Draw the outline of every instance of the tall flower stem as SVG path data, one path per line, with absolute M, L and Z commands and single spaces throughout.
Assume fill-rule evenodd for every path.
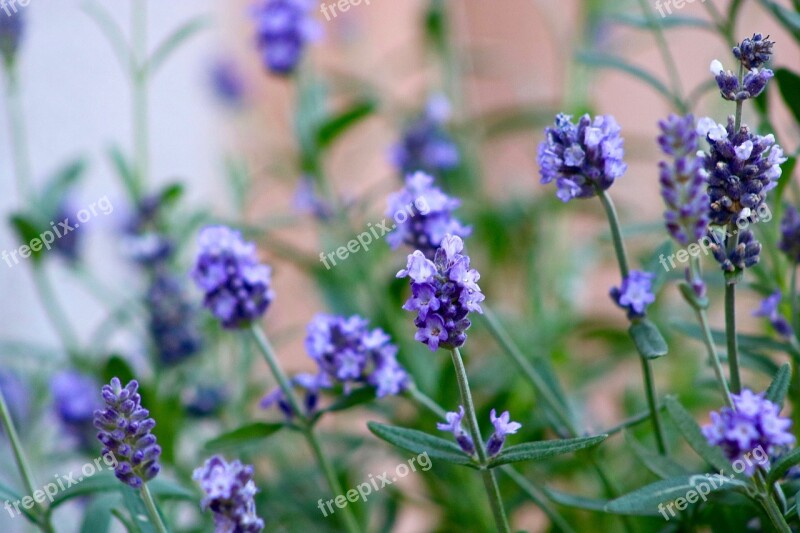
M 730 283 L 726 283 L 725 290 L 725 317 L 727 348 L 730 373 L 730 383 L 731 391 L 736 394 L 741 393 L 741 382 L 738 351 L 738 342 L 736 332 L 735 297 L 735 284 Z
M 312 450 L 333 494 L 338 495 L 344 494 L 342 487 L 334 470 L 323 451 L 320 443 L 312 425 L 301 406 L 292 388 L 291 383 L 279 364 L 273 348 L 264 332 L 257 323 L 252 323 L 250 330 L 264 358 L 299 423 L 302 432 Z M 360 533 L 360 528 L 349 507 L 344 507 L 341 516 L 346 530 L 350 533 Z
M 640 356 L 643 360 L 642 365 L 646 397 L 659 451 L 662 455 L 666 455 L 666 440 L 657 401 L 654 379 L 652 373 L 652 364 L 650 360 Z M 603 190 L 598 190 L 598 195 L 606 211 L 621 277 L 626 278 L 629 273 L 629 265 L 621 232 L 619 220 L 614 204 L 607 192 Z
M 763 472 L 759 469 L 754 476 L 754 480 L 761 493 L 759 500 L 770 519 L 776 531 L 783 533 L 791 533 L 792 529 L 788 525 L 783 514 L 774 500 L 771 496 L 765 482 Z
M 7 71 L 7 78 L 8 116 L 10 131 L 10 136 L 15 156 L 13 161 L 18 195 L 23 200 L 33 200 L 33 187 L 31 181 L 30 159 L 25 128 L 23 111 L 19 85 L 17 66 L 13 65 Z
M 488 457 L 478 423 L 475 409 L 470 390 L 466 370 L 458 347 L 450 351 L 455 370 L 462 403 L 464 407 L 470 433 L 474 442 L 479 462 L 483 468 L 487 465 Z M 481 472 L 498 531 L 510 533 L 510 528 L 500 494 L 496 478 L 493 471 L 485 468 Z
M 681 113 L 685 113 L 689 111 L 688 106 L 683 98 L 683 90 L 678 68 L 674 58 L 671 53 L 662 28 L 650 7 L 648 0 L 639 0 L 639 3 L 648 24 L 652 30 L 655 39 L 664 63 L 667 68 L 672 88 L 674 104 L 678 107 Z
M 792 270 L 790 278 L 790 293 L 789 291 L 791 318 L 790 323 L 792 326 L 795 336 L 800 333 L 800 316 L 798 316 L 797 299 L 797 278 L 798 262 L 792 262 L 791 265 Z
M 147 0 L 132 0 L 131 29 L 133 54 L 130 74 L 132 86 L 132 132 L 134 155 L 137 169 L 134 194 L 138 196 L 142 194 L 149 177 L 149 163 L 148 112 L 148 86 L 149 78 L 147 40 Z
M 168 533 L 168 530 L 162 520 L 156 504 L 148 487 L 147 483 L 144 483 L 140 489 L 140 493 L 143 500 L 151 522 L 157 533 Z

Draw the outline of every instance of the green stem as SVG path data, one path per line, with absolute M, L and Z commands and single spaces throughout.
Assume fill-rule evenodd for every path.
M 467 424 L 476 449 L 478 459 L 482 467 L 485 467 L 488 461 L 488 457 L 479 427 L 466 371 L 461 354 L 458 348 L 454 348 L 450 351 L 455 370 L 461 398 L 467 420 Z M 491 470 L 484 470 L 483 478 L 498 531 L 510 532 L 510 528 L 500 495 L 495 476 Z
M 737 100 L 736 103 L 735 120 L 734 129 L 734 133 L 738 134 L 742 122 L 743 100 Z M 739 82 L 740 88 L 743 81 L 744 67 L 741 61 L 739 65 L 738 76 Z
M 77 361 L 80 356 L 80 345 L 77 335 L 73 329 L 67 315 L 61 306 L 58 300 L 42 265 L 33 265 L 31 270 L 35 287 L 38 293 L 44 309 L 48 317 L 60 339 L 63 346 L 73 361 Z
M 621 275 L 623 279 L 627 277 L 629 272 L 628 262 L 620 227 L 619 220 L 614 204 L 607 191 L 599 190 L 598 195 L 605 209 L 610 227 L 611 234 L 615 252 Z
M 663 29 L 657 20 L 649 5 L 648 0 L 640 0 L 638 1 L 652 31 L 663 60 L 669 75 L 672 87 L 674 102 L 682 113 L 686 113 L 688 108 L 682 97 L 683 90 L 678 69 L 675 61 L 670 51 Z
M 761 492 L 760 502 L 767 513 L 776 530 L 782 533 L 791 533 L 792 529 L 788 525 L 783 514 L 771 496 L 764 479 L 764 473 L 759 469 L 754 476 L 754 481 Z
M 730 372 L 730 381 L 731 391 L 736 394 L 739 394 L 741 390 L 741 382 L 739 365 L 738 346 L 738 342 L 736 332 L 735 303 L 735 284 L 725 284 L 725 319 L 728 357 Z
M 34 196 L 33 187 L 31 181 L 30 159 L 24 122 L 24 116 L 19 86 L 18 71 L 15 64 L 7 72 L 7 85 L 8 111 L 11 141 L 14 155 L 14 170 L 16 177 L 17 191 L 21 200 L 33 201 Z
M 270 342 L 258 323 L 253 322 L 250 329 L 253 336 L 256 341 L 265 360 L 296 417 L 304 423 L 308 422 L 305 411 L 300 407 L 300 403 L 297 399 L 289 379 L 283 371 L 278 361 Z
M 149 169 L 148 108 L 148 86 L 149 78 L 147 50 L 147 2 L 143 0 L 134 0 L 132 5 L 131 22 L 131 29 L 133 48 L 133 56 L 130 73 L 132 84 L 133 145 L 137 171 L 134 194 L 137 198 L 144 192 L 149 176 Z
M 140 492 L 151 522 L 157 533 L 167 533 L 168 531 L 162 520 L 158 509 L 147 484 L 146 483 L 141 486 Z
M 640 356 L 645 383 L 645 390 L 652 421 L 655 431 L 655 436 L 659 453 L 662 455 L 667 455 L 666 442 L 663 426 L 661 419 L 660 412 L 657 400 L 652 368 L 652 361 Z
M 800 316 L 798 316 L 797 301 L 797 275 L 798 263 L 793 261 L 792 266 L 792 272 L 790 280 L 790 291 L 789 295 L 790 301 L 791 318 L 790 323 L 796 335 L 796 334 L 800 333 Z

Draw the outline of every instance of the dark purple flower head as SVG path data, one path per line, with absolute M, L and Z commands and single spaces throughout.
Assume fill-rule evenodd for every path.
M 145 299 L 150 314 L 148 328 L 159 360 L 163 365 L 171 366 L 187 360 L 198 353 L 202 347 L 202 339 L 198 329 L 196 307 L 188 300 L 182 281 L 174 276 L 158 271 L 153 277 Z
M 734 409 L 725 406 L 718 412 L 711 412 L 711 424 L 703 426 L 703 433 L 710 445 L 720 447 L 730 461 L 742 461 L 746 466 L 745 471 L 749 476 L 754 473 L 756 465 L 751 461 L 744 461 L 745 453 L 758 457 L 753 451 L 759 449 L 764 455 L 764 467 L 769 457 L 777 456 L 795 443 L 796 438 L 789 432 L 792 420 L 779 416 L 779 406 L 764 398 L 764 393 L 756 394 L 746 388 L 740 394 L 732 394 Z
M 102 456 L 112 455 L 116 459 L 115 476 L 133 488 L 139 488 L 144 483 L 153 479 L 160 471 L 159 458 L 162 451 L 151 431 L 157 423 L 149 416 L 149 411 L 141 407 L 141 397 L 138 393 L 138 382 L 132 379 L 124 388 L 117 377 L 113 377 L 109 385 L 102 386 L 102 395 L 106 408 L 94 411 L 94 425 L 99 431 L 97 438 L 103 445 Z
M 733 54 L 743 65 L 747 69 L 759 69 L 770 60 L 772 53 L 772 49 L 775 43 L 769 40 L 769 36 L 764 37 L 761 33 L 754 33 L 753 38 L 746 38 L 733 49 Z
M 631 270 L 619 288 L 615 287 L 611 289 L 610 295 L 617 305 L 627 311 L 627 315 L 630 320 L 645 317 L 647 307 L 655 301 L 655 296 L 652 291 L 652 283 L 655 276 L 651 273 L 634 270 Z
M 414 323 L 418 328 L 415 339 L 428 345 L 430 351 L 435 351 L 440 347 L 451 349 L 463 346 L 467 338 L 466 330 L 472 325 L 467 315 L 471 312 L 483 313 L 480 304 L 484 297 L 477 283 L 481 275 L 469 266 L 470 260 L 467 255 L 462 255 L 463 242 L 459 236 L 446 235 L 442 241 L 441 247 L 437 250 L 433 262 L 418 250 L 408 256 L 407 267 L 396 274 L 398 278 L 410 277 L 411 281 L 412 295 L 404 305 L 403 309 L 418 313 Z
M 772 326 L 779 335 L 788 338 L 793 335 L 793 330 L 789 323 L 779 312 L 779 307 L 782 296 L 781 291 L 777 290 L 762 301 L 759 309 L 753 312 L 753 316 L 767 318 Z
M 320 28 L 308 12 L 314 4 L 305 0 L 259 0 L 252 10 L 252 17 L 255 21 L 257 34 L 257 43 L 265 65 L 272 73 L 280 75 L 287 75 L 292 73 L 300 62 L 307 43 L 314 40 L 319 36 Z
M 424 114 L 409 125 L 406 129 L 401 140 L 391 149 L 391 160 L 395 167 L 405 175 L 420 171 L 435 175 L 456 168 L 460 161 L 460 154 L 457 146 L 445 129 L 445 125 L 450 116 L 450 105 L 445 97 L 439 95 L 431 98 L 428 103 Z
M 710 70 L 714 75 L 722 97 L 727 100 L 740 102 L 752 98 L 758 97 L 764 90 L 769 80 L 773 78 L 774 74 L 772 70 L 764 68 L 760 69 L 754 68 L 747 70 L 741 82 L 736 74 L 730 70 L 725 70 L 721 62 L 717 60 L 713 60 L 710 66 Z
M 715 225 L 726 225 L 737 222 L 741 218 L 748 218 L 755 213 L 760 213 L 767 208 L 765 201 L 767 192 L 776 186 L 782 171 L 780 165 L 786 161 L 781 147 L 775 143 L 774 135 L 761 136 L 751 133 L 747 126 L 742 126 L 738 132 L 734 130 L 734 118 L 729 116 L 727 127 L 717 124 L 710 118 L 701 119 L 698 124 L 698 132 L 707 139 L 710 146 L 710 152 L 703 154 L 705 168 L 708 173 L 708 193 L 710 200 L 711 223 Z
M 254 244 L 243 240 L 239 232 L 223 226 L 213 226 L 201 230 L 198 241 L 200 248 L 192 276 L 198 287 L 205 293 L 204 304 L 221 323 L 226 328 L 232 329 L 246 326 L 264 314 L 274 297 L 271 287 L 271 268 L 259 262 Z
M 229 58 L 222 58 L 213 63 L 209 75 L 212 88 L 219 101 L 231 107 L 236 108 L 240 107 L 243 103 L 247 92 L 247 88 L 244 77 L 237 63 Z
M 624 160 L 624 141 L 620 135 L 621 129 L 612 115 L 596 116 L 593 121 L 588 114 L 580 118 L 577 124 L 572 123 L 571 116 L 560 114 L 556 116 L 554 126 L 545 129 L 546 139 L 539 145 L 538 156 L 542 185 L 555 181 L 558 189 L 556 196 L 566 203 L 574 198 L 587 198 L 595 196 L 599 190 L 606 190 L 628 169 Z
M 472 439 L 462 426 L 462 422 L 465 415 L 464 407 L 460 405 L 457 412 L 447 412 L 445 416 L 447 423 L 437 423 L 437 429 L 444 431 L 451 432 L 454 436 L 457 442 L 463 451 L 470 456 L 474 454 L 476 450 Z
M 252 466 L 242 464 L 238 459 L 228 463 L 222 457 L 215 455 L 208 459 L 202 467 L 196 469 L 193 474 L 193 479 L 198 482 L 205 494 L 201 502 L 202 510 L 211 510 L 214 515 L 216 532 L 235 533 L 257 533 L 263 530 L 264 526 L 263 520 L 257 516 L 254 497 L 258 490 L 253 480 L 254 470 Z
M 445 235 L 450 234 L 465 238 L 471 234 L 472 228 L 464 225 L 452 215 L 461 204 L 460 200 L 449 196 L 433 184 L 435 178 L 421 171 L 407 176 L 404 188 L 389 195 L 386 216 L 396 221 L 395 228 L 386 237 L 387 241 L 394 250 L 403 243 L 414 249 L 422 251 L 428 259 L 433 259 L 436 250 L 440 245 Z
M 493 433 L 490 437 L 487 443 L 487 454 L 492 457 L 498 454 L 502 449 L 507 435 L 514 434 L 523 426 L 519 423 L 510 420 L 510 415 L 508 411 L 503 412 L 500 417 L 496 417 L 496 410 L 492 409 L 490 413 L 490 419 L 495 429 Z
M 720 244 L 716 242 L 711 243 L 710 248 L 715 259 L 720 263 L 721 267 L 724 272 L 733 273 L 738 272 L 753 266 L 759 262 L 762 247 L 750 230 L 746 230 L 738 233 L 738 241 L 737 246 L 728 252 L 724 244 Z
M 15 5 L 7 6 L 3 4 L 3 8 L 0 13 L 0 54 L 2 54 L 5 64 L 10 65 L 14 62 L 19 45 L 24 33 L 25 25 L 25 18 L 21 11 Z
M 184 405 L 188 414 L 193 417 L 202 418 L 213 416 L 221 410 L 227 400 L 228 395 L 224 387 L 220 386 L 202 384 L 193 388 L 184 398 Z
M 76 210 L 73 206 L 73 202 L 68 199 L 64 199 L 58 205 L 55 213 L 53 213 L 52 220 L 58 223 L 66 221 L 68 226 L 74 229 L 64 233 L 61 237 L 55 240 L 52 246 L 53 250 L 67 262 L 70 264 L 74 264 L 78 262 L 80 258 L 81 246 L 85 232 L 84 228 L 78 227 L 76 215 Z
M 92 423 L 95 410 L 100 407 L 101 402 L 98 392 L 98 385 L 93 377 L 73 370 L 58 372 L 50 381 L 50 388 L 53 398 L 54 408 L 59 418 L 65 426 L 81 428 Z
M 707 234 L 709 221 L 709 200 L 706 190 L 706 180 L 707 174 L 703 166 L 703 160 L 697 157 L 698 139 L 694 117 L 690 115 L 682 117 L 673 114 L 658 123 L 662 133 L 658 140 L 662 151 L 673 158 L 672 162 L 661 161 L 660 166 L 660 174 L 661 194 L 667 207 L 665 214 L 666 227 L 674 239 L 684 246 L 700 240 Z
M 792 262 L 796 263 L 800 263 L 800 214 L 794 206 L 788 206 L 782 219 L 780 227 L 781 231 L 781 237 L 779 243 L 779 247 Z

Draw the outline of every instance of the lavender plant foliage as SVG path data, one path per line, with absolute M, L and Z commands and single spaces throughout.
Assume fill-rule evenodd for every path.
M 0 50 L 7 68 L 14 63 L 18 49 L 24 33 L 25 27 L 25 17 L 19 9 L 12 5 L 12 7 L 4 6 L 10 11 L 0 13 Z M 15 10 L 11 11 L 11 7 L 16 8 Z
M 711 422 L 702 428 L 703 433 L 709 444 L 720 447 L 730 461 L 742 460 L 746 467 L 744 471 L 749 475 L 754 474 L 756 465 L 751 461 L 743 461 L 745 455 L 759 448 L 770 456 L 778 455 L 795 444 L 796 439 L 790 432 L 791 420 L 780 416 L 778 406 L 765 398 L 763 393 L 756 394 L 745 388 L 740 394 L 731 394 L 734 408 L 724 407 L 718 412 L 710 412 Z
M 628 170 L 624 160 L 624 142 L 620 134 L 621 130 L 614 117 L 609 115 L 597 116 L 592 120 L 588 114 L 581 117 L 576 125 L 572 123 L 571 116 L 560 114 L 556 116 L 554 126 L 545 129 L 546 139 L 539 145 L 538 156 L 542 185 L 555 181 L 558 190 L 556 194 L 564 203 L 576 198 L 590 198 L 607 189 Z
M 204 293 L 204 304 L 221 323 L 224 328 L 232 329 L 244 327 L 264 314 L 274 297 L 271 285 L 271 270 L 268 266 L 260 264 L 254 244 L 243 240 L 239 232 L 223 226 L 213 226 L 202 229 L 198 238 L 199 250 L 194 268 L 191 274 L 196 284 Z
M 445 128 L 450 116 L 450 104 L 444 96 L 437 95 L 430 99 L 422 116 L 410 124 L 405 130 L 401 139 L 391 150 L 391 160 L 395 167 L 405 175 L 420 171 L 435 175 L 455 168 L 459 165 L 460 157 L 458 147 Z
M 80 440 L 83 440 L 87 429 L 93 426 L 94 413 L 101 403 L 96 380 L 91 376 L 72 370 L 67 370 L 55 374 L 50 381 L 50 389 L 52 394 L 54 409 L 61 423 L 68 432 Z
M 417 328 L 415 339 L 427 345 L 431 351 L 435 351 L 440 347 L 451 349 L 462 347 L 467 338 L 466 331 L 471 325 L 468 316 L 470 312 L 483 313 L 480 304 L 484 297 L 477 283 L 481 275 L 474 269 L 470 269 L 470 258 L 463 254 L 463 241 L 459 236 L 446 235 L 432 262 L 419 249 L 408 256 L 407 267 L 396 274 L 398 278 L 410 277 L 412 294 L 402 308 L 416 313 L 415 324 Z
M 394 250 L 403 243 L 414 249 L 422 251 L 427 258 L 433 259 L 436 250 L 441 244 L 444 237 L 448 234 L 466 238 L 471 234 L 472 228 L 464 225 L 452 214 L 461 204 L 460 200 L 449 196 L 434 184 L 434 178 L 422 172 L 417 172 L 406 177 L 404 188 L 389 195 L 386 216 L 395 219 L 397 223 L 394 228 L 386 237 L 387 241 Z M 398 215 L 403 213 L 407 216 L 401 222 Z
M 308 43 L 314 40 L 319 36 L 320 30 L 319 26 L 310 15 L 309 11 L 315 4 L 306 0 L 259 0 L 253 8 L 251 14 L 256 26 L 257 36 L 257 43 L 264 65 L 273 73 L 279 75 L 289 75 L 296 69 L 302 57 Z
M 254 470 L 252 466 L 242 464 L 238 459 L 228 463 L 221 456 L 215 455 L 208 459 L 203 466 L 196 469 L 193 474 L 193 479 L 198 482 L 204 493 L 201 503 L 202 510 L 209 510 L 213 513 L 217 533 L 258 533 L 264 529 L 264 521 L 257 516 L 254 497 L 258 490 L 253 480 Z
M 615 287 L 611 289 L 610 296 L 618 306 L 627 311 L 627 315 L 630 320 L 645 317 L 647 307 L 655 301 L 655 296 L 652 289 L 652 284 L 655 277 L 652 273 L 632 270 L 623 281 L 620 287 Z
M 159 458 L 161 454 L 161 449 L 152 431 L 156 424 L 149 416 L 149 411 L 141 406 L 141 397 L 138 391 L 138 381 L 132 380 L 124 388 L 115 376 L 109 384 L 102 387 L 102 396 L 105 403 L 104 408 L 94 411 L 94 425 L 99 430 L 97 437 L 104 447 L 102 453 L 103 457 L 111 453 L 116 459 L 115 475 L 118 479 L 134 488 L 140 488 L 142 484 L 153 479 L 160 471 Z
M 780 225 L 781 235 L 780 234 L 779 248 L 789 259 L 792 263 L 800 263 L 800 214 L 794 206 L 787 206 Z
M 437 429 L 444 431 L 451 432 L 454 436 L 461 449 L 468 455 L 473 456 L 476 450 L 472 439 L 462 426 L 462 422 L 465 415 L 465 409 L 460 404 L 457 412 L 446 412 L 446 423 L 437 423 Z
M 514 434 L 523 426 L 520 423 L 511 421 L 509 412 L 505 411 L 498 417 L 494 408 L 490 413 L 490 420 L 494 427 L 494 431 L 487 442 L 486 449 L 489 457 L 495 456 L 502 451 L 507 435 Z
M 779 307 L 782 297 L 781 291 L 777 290 L 762 301 L 759 309 L 753 312 L 753 316 L 767 318 L 774 329 L 778 334 L 786 338 L 791 338 L 793 335 L 793 330 L 790 324 L 779 312 Z
M 676 241 L 684 246 L 702 239 L 708 233 L 709 217 L 709 200 L 706 190 L 707 173 L 703 166 L 703 160 L 697 157 L 698 145 L 698 136 L 694 117 L 690 114 L 682 117 L 673 114 L 658 123 L 662 133 L 657 140 L 664 154 L 672 158 L 671 162 L 662 161 L 659 166 L 660 174 L 661 195 L 667 207 L 664 217 L 667 229 Z

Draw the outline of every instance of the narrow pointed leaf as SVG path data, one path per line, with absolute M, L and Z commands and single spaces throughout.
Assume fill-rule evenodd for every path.
M 258 443 L 285 427 L 284 423 L 267 423 L 260 422 L 245 425 L 222 435 L 206 443 L 205 447 L 209 450 L 216 450 L 234 448 L 239 448 Z
M 368 422 L 368 427 L 373 434 L 385 441 L 407 451 L 418 454 L 425 452 L 432 458 L 455 464 L 468 466 L 476 468 L 477 466 L 472 459 L 464 453 L 456 443 L 416 430 L 386 425 L 374 422 Z
M 628 432 L 624 432 L 624 437 L 625 441 L 645 467 L 654 474 L 664 479 L 686 475 L 690 473 L 682 466 L 668 457 L 656 453 L 647 448 L 640 443 Z
M 675 398 L 670 396 L 665 399 L 665 404 L 669 414 L 683 436 L 696 453 L 716 469 L 722 471 L 731 469 L 731 465 L 719 447 L 710 447 L 699 426 L 691 415 Z
M 680 505 L 690 507 L 703 500 L 711 493 L 724 490 L 745 489 L 748 485 L 743 481 L 735 479 L 725 478 L 723 482 L 715 476 L 706 474 L 696 474 L 671 478 L 659 481 L 636 490 L 612 501 L 606 505 L 605 510 L 611 513 L 631 515 L 657 515 L 661 514 L 659 506 L 667 513 L 665 506 L 679 498 L 684 500 Z M 690 502 L 690 497 L 695 502 Z
M 784 363 L 780 368 L 778 372 L 766 391 L 766 398 L 780 407 L 782 407 L 789 388 L 792 374 L 790 363 Z
M 505 448 L 500 454 L 491 460 L 490 467 L 495 467 L 504 464 L 526 461 L 533 461 L 545 459 L 556 455 L 560 455 L 587 448 L 597 445 L 608 437 L 607 435 L 597 435 L 597 436 L 568 439 L 533 442 L 525 443 Z
M 790 468 L 800 463 L 800 448 L 796 448 L 779 459 L 773 464 L 767 477 L 768 485 L 771 485 L 782 478 Z
M 634 342 L 638 351 L 643 358 L 650 359 L 655 359 L 663 356 L 668 353 L 668 347 L 658 327 L 650 320 L 645 318 L 637 320 L 630 325 L 629 334 Z

